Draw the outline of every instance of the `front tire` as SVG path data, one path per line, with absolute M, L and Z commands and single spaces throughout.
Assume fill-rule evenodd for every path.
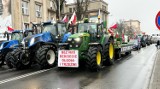
M 11 60 L 15 59 L 14 58 L 12 52 L 8 52 L 5 58 L 6 65 L 7 65 L 9 69 L 13 68 L 13 66 Z
M 99 47 L 93 46 L 94 47 L 89 47 L 88 54 L 87 53 L 88 56 L 86 60 L 87 60 L 86 63 L 87 67 L 92 71 L 99 71 L 101 69 L 102 65 L 102 56 L 101 51 Z
M 55 53 L 56 49 L 55 48 L 49 45 L 44 45 L 42 46 L 37 50 L 36 55 L 36 60 L 38 64 L 41 68 L 41 69 L 54 67 L 55 66 L 57 65 L 57 61 L 56 52 Z
M 20 56 L 20 60 L 23 66 L 26 68 L 30 67 L 32 62 L 31 61 L 29 56 L 28 58 L 24 52 L 21 52 Z
M 11 62 L 13 62 L 11 64 L 18 70 L 24 69 L 25 68 L 23 64 L 22 64 L 20 60 L 22 60 L 20 58 L 20 54 L 24 53 L 23 52 L 21 48 L 18 48 L 16 49 L 12 52 L 14 60 L 13 58 Z
M 114 57 L 115 55 L 113 54 L 115 54 L 114 50 L 114 46 L 112 42 L 108 43 L 110 44 L 106 44 L 105 49 L 105 53 L 104 53 L 106 56 L 106 60 L 104 61 L 104 65 L 109 66 L 113 65 L 115 61 Z
M 115 59 L 120 59 L 121 57 L 121 50 L 119 49 L 117 49 L 115 53 Z

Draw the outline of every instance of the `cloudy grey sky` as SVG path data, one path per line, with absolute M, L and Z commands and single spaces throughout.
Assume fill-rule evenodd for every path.
M 141 23 L 141 30 L 147 33 L 148 34 L 156 33 L 160 33 L 160 30 L 158 30 L 155 24 L 155 19 L 156 15 L 160 9 L 160 0 L 103 0 L 106 1 L 108 4 L 108 8 L 110 13 L 109 18 L 109 26 L 110 26 L 120 20 L 128 20 L 132 19 L 135 20 L 139 20 Z M 69 3 L 74 1 L 72 0 L 67 0 Z

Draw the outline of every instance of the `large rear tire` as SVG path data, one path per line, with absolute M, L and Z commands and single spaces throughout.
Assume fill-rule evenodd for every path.
M 99 71 L 101 69 L 102 65 L 102 58 L 101 49 L 99 47 L 95 46 L 91 46 L 90 48 L 89 46 L 88 55 L 87 53 L 88 56 L 86 60 L 86 64 L 88 68 L 92 71 Z
M 36 60 L 38 64 L 41 68 L 41 69 L 50 68 L 56 66 L 57 64 L 56 49 L 52 46 L 48 45 L 44 45 L 42 46 L 37 50 L 36 55 Z

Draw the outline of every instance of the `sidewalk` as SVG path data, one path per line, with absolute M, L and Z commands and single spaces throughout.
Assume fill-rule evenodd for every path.
M 150 82 L 149 87 L 149 89 L 160 89 L 160 50 L 158 50 L 156 55 L 156 59 L 154 65 L 153 71 Z

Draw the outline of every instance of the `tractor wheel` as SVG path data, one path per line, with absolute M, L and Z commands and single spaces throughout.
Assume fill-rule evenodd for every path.
M 0 56 L 0 67 L 4 65 L 4 57 L 1 53 Z
M 36 60 L 39 65 L 42 69 L 46 68 L 50 68 L 56 66 L 57 65 L 57 61 L 56 52 L 55 48 L 48 45 L 44 45 L 42 46 L 37 50 L 36 55 Z
M 127 55 L 131 54 L 131 51 L 127 52 L 124 54 Z
M 27 68 L 31 66 L 31 61 L 29 56 L 28 58 L 24 52 L 21 52 L 20 57 L 20 61 L 25 68 Z
M 115 60 L 114 57 L 115 56 L 114 53 L 114 46 L 112 42 L 111 42 L 105 46 L 105 51 L 106 59 L 103 64 L 107 66 L 113 65 Z
M 13 66 L 11 62 L 11 60 L 14 60 L 14 56 L 13 56 L 12 52 L 8 52 L 5 58 L 6 66 L 7 64 L 8 68 L 11 68 L 9 69 L 13 68 Z
M 15 58 L 11 61 L 13 66 L 18 70 L 24 69 L 24 65 L 21 63 L 20 54 L 24 53 L 23 52 L 20 48 L 15 49 L 13 52 L 12 52 L 14 57 Z
M 87 56 L 88 56 L 86 60 L 86 64 L 88 68 L 92 71 L 99 71 L 101 69 L 102 65 L 102 54 L 100 48 L 96 46 L 92 46 L 90 47 L 89 48 L 88 52 Z
M 115 55 L 115 59 L 120 59 L 121 57 L 121 50 L 119 48 L 117 51 L 116 49 Z

